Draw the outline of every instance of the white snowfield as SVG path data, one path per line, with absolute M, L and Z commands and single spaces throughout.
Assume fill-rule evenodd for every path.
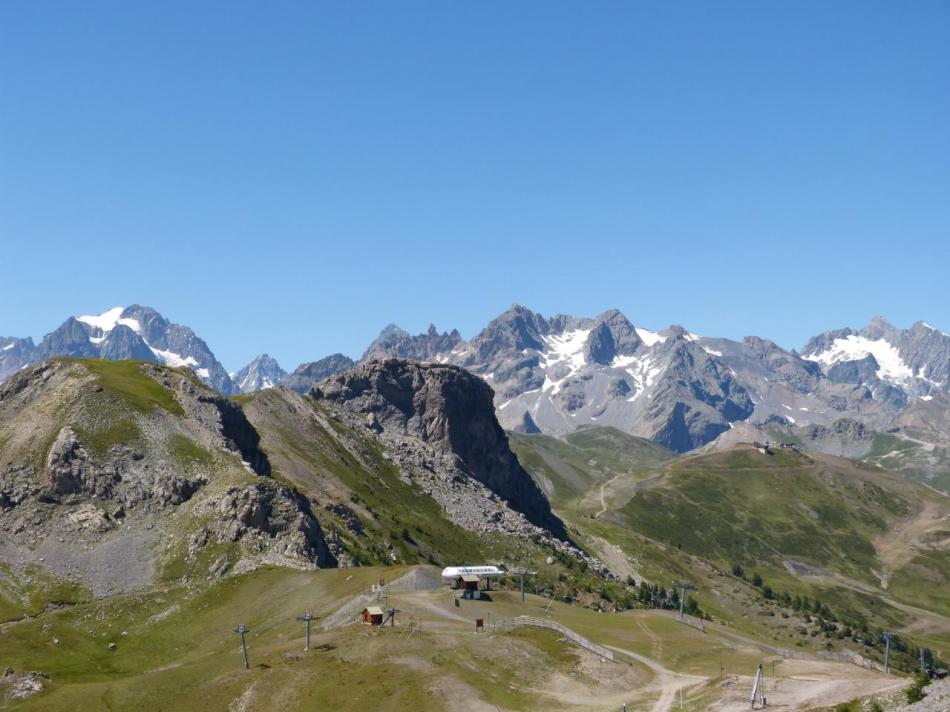
M 643 342 L 648 346 L 652 346 L 657 343 L 661 343 L 665 341 L 666 337 L 643 328 L 635 327 L 635 331 Z
M 663 371 L 663 366 L 654 362 L 652 354 L 636 355 L 628 356 L 616 356 L 610 366 L 624 369 L 633 380 L 634 394 L 627 399 L 630 403 L 646 390 L 652 386 L 656 379 Z
M 809 360 L 817 362 L 827 367 L 843 362 L 865 359 L 868 355 L 873 355 L 879 366 L 877 374 L 880 379 L 894 383 L 903 383 L 914 378 L 913 370 L 903 361 L 896 347 L 883 339 L 873 340 L 853 334 L 845 338 L 835 339 L 830 348 L 821 353 L 806 357 Z
M 540 355 L 541 363 L 545 370 L 545 381 L 541 391 L 552 390 L 552 394 L 558 393 L 564 381 L 576 373 L 586 365 L 584 350 L 586 342 L 592 330 L 578 329 L 561 334 L 542 337 L 546 348 Z M 552 370 L 561 378 L 552 378 L 550 374 Z
M 190 356 L 185 357 L 170 351 L 165 351 L 152 346 L 146 342 L 146 344 L 153 353 L 166 365 L 174 367 L 182 367 L 180 366 L 194 367 L 199 365 L 197 360 Z M 200 369 L 206 371 L 208 369 Z
M 13 343 L 10 343 L 2 348 L 2 350 L 6 351 L 7 350 L 11 350 L 17 344 Z
M 141 334 L 142 330 L 141 324 L 136 319 L 120 318 L 125 307 L 114 307 L 99 315 L 95 316 L 80 316 L 76 320 L 100 329 L 104 332 L 109 332 L 118 324 L 126 326 L 130 328 L 137 333 Z

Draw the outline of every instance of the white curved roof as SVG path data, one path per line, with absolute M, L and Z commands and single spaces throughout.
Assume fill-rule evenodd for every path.
M 485 565 L 477 565 L 475 566 L 454 566 L 446 567 L 442 572 L 442 578 L 456 578 L 463 575 L 474 575 L 487 577 L 504 575 L 505 572 L 497 566 Z

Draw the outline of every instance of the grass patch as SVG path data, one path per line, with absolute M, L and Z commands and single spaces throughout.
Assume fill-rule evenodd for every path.
M 143 372 L 145 362 L 131 360 L 115 361 L 95 359 L 65 359 L 81 363 L 96 376 L 98 384 L 105 390 L 117 395 L 138 411 L 146 413 L 156 408 L 161 408 L 176 416 L 185 416 L 181 406 L 169 390 Z
M 214 457 L 211 451 L 186 436 L 178 433 L 174 433 L 166 440 L 166 445 L 171 456 L 181 464 L 188 465 L 210 466 L 214 462 Z
M 137 424 L 130 420 L 120 420 L 100 429 L 87 429 L 75 424 L 71 427 L 76 433 L 81 444 L 97 455 L 103 456 L 114 446 L 118 444 L 127 444 L 141 438 L 141 432 Z

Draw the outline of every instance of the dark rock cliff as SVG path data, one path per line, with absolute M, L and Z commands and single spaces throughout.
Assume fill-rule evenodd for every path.
M 460 368 L 447 365 L 415 362 L 393 358 L 361 364 L 352 371 L 334 376 L 311 389 L 310 397 L 335 403 L 355 412 L 366 414 L 383 427 L 403 431 L 457 458 L 461 469 L 496 493 L 535 524 L 550 530 L 555 536 L 564 537 L 563 523 L 551 512 L 549 503 L 509 448 L 507 437 L 495 417 L 492 390 L 484 381 Z

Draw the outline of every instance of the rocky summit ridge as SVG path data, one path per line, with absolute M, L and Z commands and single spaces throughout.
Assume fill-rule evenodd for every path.
M 495 416 L 492 391 L 484 381 L 455 366 L 390 358 L 361 364 L 352 370 L 329 378 L 310 390 L 309 395 L 317 401 L 327 401 L 364 416 L 368 427 L 379 433 L 386 432 L 412 436 L 452 459 L 452 465 L 485 486 L 527 517 L 529 521 L 552 532 L 557 537 L 565 537 L 563 525 L 551 512 L 549 503 L 509 448 L 507 438 Z
M 921 422 L 923 412 L 941 411 L 950 397 L 950 336 L 923 321 L 901 330 L 878 316 L 862 329 L 836 329 L 812 338 L 799 353 L 755 335 L 736 340 L 696 335 L 678 324 L 656 332 L 636 325 L 616 308 L 591 318 L 560 314 L 548 318 L 522 305 L 513 305 L 468 341 L 457 330 L 440 331 L 433 325 L 415 336 L 394 325 L 387 326 L 365 351 L 359 363 L 391 357 L 456 365 L 476 374 L 492 387 L 497 416 L 505 430 L 560 435 L 591 425 L 609 426 L 656 441 L 682 453 L 727 436 L 738 425 L 778 424 L 791 429 L 814 426 L 819 446 L 825 433 L 841 431 L 836 421 L 849 418 L 874 432 L 911 436 L 909 426 Z M 229 376 L 206 345 L 189 328 L 173 324 L 149 307 L 114 308 L 97 316 L 70 318 L 37 345 L 29 338 L 0 337 L 0 380 L 53 355 L 117 359 L 132 358 L 191 368 L 201 380 L 225 395 L 280 385 L 303 394 L 324 379 L 352 369 L 357 362 L 339 353 L 301 365 L 289 375 L 266 354 Z M 931 450 L 914 459 L 928 473 L 937 467 Z M 927 438 L 926 446 L 945 447 L 944 438 Z
M 940 403 L 950 390 L 950 337 L 922 321 L 903 331 L 877 317 L 863 330 L 841 329 L 813 338 L 800 353 L 754 335 L 739 341 L 697 335 L 678 325 L 656 332 L 635 325 L 616 309 L 591 318 L 559 314 L 549 318 L 515 304 L 467 342 L 454 340 L 437 354 L 436 330 L 415 336 L 399 336 L 400 356 L 456 364 L 480 376 L 493 387 L 499 420 L 508 431 L 562 434 L 590 425 L 609 426 L 657 441 L 680 453 L 700 447 L 724 435 L 740 423 L 759 424 L 780 422 L 790 427 L 821 426 L 815 433 L 835 432 L 834 423 L 842 418 L 852 419 L 877 432 L 899 428 L 904 415 L 935 399 Z M 394 327 L 375 341 L 374 356 L 393 341 Z

